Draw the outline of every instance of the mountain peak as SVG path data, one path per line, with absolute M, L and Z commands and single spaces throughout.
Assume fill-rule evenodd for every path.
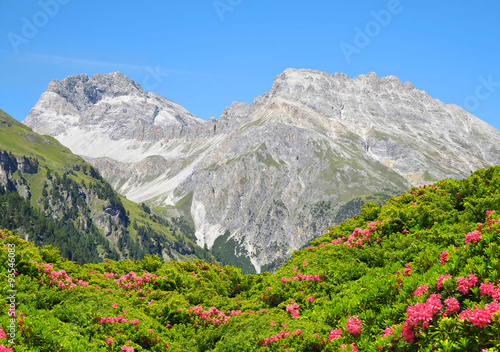
M 157 140 L 173 134 L 186 133 L 190 126 L 198 126 L 202 121 L 178 104 L 156 94 L 147 92 L 137 83 L 119 72 L 103 74 L 96 74 L 90 77 L 86 74 L 79 74 L 70 76 L 61 81 L 55 80 L 50 82 L 46 91 L 24 121 L 24 123 L 34 128 L 41 133 L 53 135 L 67 134 L 70 129 L 78 126 L 94 133 L 98 131 L 114 139 L 122 139 Z
M 147 94 L 141 86 L 132 80 L 128 78 L 119 72 L 104 74 L 96 74 L 91 77 L 84 73 L 70 76 L 61 81 L 55 80 L 51 81 L 48 86 L 47 92 L 53 92 L 66 99 L 79 110 L 86 110 L 104 98 L 109 97 L 114 97 L 124 95 L 140 95 L 144 96 Z

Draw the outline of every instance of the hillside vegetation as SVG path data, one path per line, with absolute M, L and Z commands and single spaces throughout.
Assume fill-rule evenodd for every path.
M 0 244 L 2 309 L 7 312 L 10 302 L 9 282 L 15 291 L 15 351 L 356 351 L 497 351 L 500 343 L 500 289 L 499 285 L 500 237 L 500 166 L 477 171 L 465 180 L 444 180 L 430 186 L 410 189 L 406 194 L 390 199 L 383 205 L 365 204 L 360 215 L 332 228 L 308 247 L 293 254 L 293 258 L 274 274 L 241 275 L 240 269 L 200 261 L 167 263 L 149 254 L 141 261 L 111 261 L 81 266 L 60 257 L 57 249 L 49 246 L 41 248 L 4 230 Z M 4 331 L 9 332 L 9 317 L 4 314 L 0 319 Z M 8 335 L 0 343 L 10 347 Z M 15 268 L 16 275 L 8 275 Z
M 32 241 L 39 245 L 53 245 L 58 247 L 62 256 L 79 264 L 103 262 L 103 258 L 117 259 L 143 259 L 145 254 L 154 254 L 164 259 L 189 260 L 200 259 L 215 260 L 211 253 L 196 245 L 195 241 L 176 230 L 176 226 L 155 214 L 146 206 L 137 204 L 121 196 L 104 180 L 96 169 L 74 154 L 52 137 L 39 135 L 0 110 L 0 226 L 13 230 L 22 237 Z

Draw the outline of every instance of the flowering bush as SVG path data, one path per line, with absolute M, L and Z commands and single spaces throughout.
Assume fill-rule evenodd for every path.
M 4 287 L 14 280 L 17 292 L 16 307 L 0 318 L 0 350 L 125 351 L 326 351 L 426 351 L 471 351 L 494 350 L 499 345 L 500 289 L 500 215 L 500 167 L 478 171 L 468 179 L 441 181 L 434 185 L 417 187 L 380 205 L 364 204 L 360 215 L 331 228 L 322 236 L 312 241 L 308 247 L 294 253 L 288 263 L 274 273 L 243 276 L 238 268 L 200 261 L 168 263 L 149 257 L 142 261 L 110 261 L 80 266 L 58 256 L 54 249 L 37 247 L 7 231 L 0 232 L 0 257 L 7 263 L 10 248 L 15 245 L 15 270 L 10 274 L 6 266 L 0 267 Z M 10 318 L 15 320 L 16 345 L 9 344 Z

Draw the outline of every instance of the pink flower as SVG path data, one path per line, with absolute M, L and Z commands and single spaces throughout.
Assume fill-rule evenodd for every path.
M 465 244 L 467 244 L 473 242 L 477 242 L 481 241 L 482 235 L 478 231 L 474 231 L 469 233 L 465 236 Z
M 309 264 L 308 261 L 304 261 L 302 264 L 303 266 L 307 266 Z
M 126 313 L 129 312 L 125 309 L 123 309 L 123 313 Z
M 492 314 L 486 310 L 476 308 L 476 310 L 469 312 L 468 319 L 474 326 L 484 327 L 488 324 L 492 322 Z
M 275 321 L 271 321 L 270 324 L 271 325 L 276 325 L 276 322 Z
M 409 276 L 411 274 L 412 268 L 410 264 L 408 263 L 405 264 L 404 276 Z
M 476 276 L 472 274 L 471 274 L 467 277 L 461 277 L 457 278 L 457 290 L 458 290 L 464 294 L 464 295 L 468 293 L 469 288 L 470 288 L 476 285 L 478 280 Z
M 382 338 L 385 339 L 387 337 L 392 335 L 395 339 L 395 333 L 394 335 L 393 329 L 387 326 L 383 333 Z
M 108 344 L 113 344 L 114 342 L 114 340 L 110 339 L 112 338 L 108 339 L 105 338 L 105 343 Z
M 451 275 L 447 274 L 445 275 L 443 275 L 439 276 L 438 280 L 437 285 L 436 284 L 438 290 L 441 289 L 444 282 L 445 281 L 449 279 L 451 279 Z
M 13 350 L 12 349 L 7 347 L 3 345 L 0 345 L 0 352 L 13 352 Z
M 449 261 L 449 256 L 448 252 L 444 251 L 440 254 L 440 264 L 443 265 L 447 262 Z
M 445 312 L 445 316 L 446 315 L 456 314 L 459 310 L 460 309 L 458 300 L 452 297 L 449 298 L 444 301 L 444 302 L 447 308 Z
M 340 338 L 342 330 L 339 328 L 337 329 L 332 329 L 328 336 L 328 341 L 332 341 L 334 339 Z
M 6 338 L 7 336 L 3 330 L 3 329 L 0 328 L 0 339 Z
M 134 352 L 134 348 L 130 347 L 128 347 L 125 345 L 121 347 L 121 350 L 127 352 Z
M 417 289 L 414 293 L 414 297 L 415 296 L 421 297 L 422 295 L 426 296 L 427 295 L 428 285 L 426 284 L 424 285 L 419 285 Z
M 316 299 L 313 297 L 309 296 L 309 298 L 308 296 L 306 300 L 309 302 L 312 302 Z
M 354 335 L 359 334 L 360 334 L 362 327 L 362 321 L 357 317 L 359 316 L 351 316 L 347 319 L 347 323 L 346 328 L 349 332 L 350 333 Z
M 112 307 L 116 308 L 118 306 L 115 302 L 114 304 L 113 302 Z
M 495 292 L 494 285 L 488 281 L 485 282 L 480 284 L 480 291 L 482 296 L 493 296 L 493 295 Z

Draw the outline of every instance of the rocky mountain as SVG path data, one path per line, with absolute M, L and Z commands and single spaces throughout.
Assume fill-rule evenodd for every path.
M 197 246 L 194 241 L 175 231 L 177 227 L 156 215 L 145 205 L 138 205 L 118 195 L 102 177 L 96 169 L 74 154 L 52 137 L 41 136 L 0 110 L 0 228 L 12 228 L 21 236 L 29 239 L 42 246 L 55 245 L 61 249 L 61 255 L 80 264 L 101 261 L 105 258 L 112 259 L 141 259 L 146 254 L 154 254 L 166 260 L 173 259 L 179 260 L 203 258 L 210 261 L 214 259 L 210 253 Z
M 137 202 L 144 202 L 171 218 L 188 233 L 192 231 L 199 245 L 205 245 L 227 262 L 240 266 L 247 272 L 274 270 L 288 258 L 289 254 L 323 233 L 326 228 L 358 213 L 364 202 L 380 202 L 413 186 L 430 183 L 445 178 L 464 178 L 479 168 L 500 164 L 500 132 L 457 106 L 447 105 L 393 76 L 379 77 L 373 73 L 350 78 L 344 74 L 288 69 L 275 78 L 272 88 L 249 104 L 236 102 L 223 111 L 219 119 L 201 120 L 177 104 L 147 91 L 119 73 L 91 76 L 79 75 L 52 82 L 24 122 L 38 132 L 51 135 L 96 167 L 118 192 Z

